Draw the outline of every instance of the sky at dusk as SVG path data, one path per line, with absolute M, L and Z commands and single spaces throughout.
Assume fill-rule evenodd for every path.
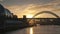
M 13 13 L 19 17 L 17 18 L 21 18 L 23 15 L 27 15 L 27 16 L 31 15 L 31 16 L 35 15 L 35 14 L 40 12 L 43 11 L 50 11 L 58 15 L 59 17 L 60 15 L 60 0 L 0 0 L 0 4 L 1 4 L 6 8 L 8 9 Z M 38 17 L 47 17 L 45 16 L 50 17 L 56 17 L 50 14 L 44 14 L 46 13 L 39 15 L 35 16 Z

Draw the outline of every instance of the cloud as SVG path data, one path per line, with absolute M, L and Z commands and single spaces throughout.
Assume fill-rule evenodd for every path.
M 32 4 L 46 4 L 54 2 L 55 3 L 60 1 L 60 0 L 4 0 L 3 3 L 3 4 L 8 5 L 21 5 Z
M 27 15 L 28 14 L 33 14 L 33 15 L 41 11 L 47 10 L 57 12 L 55 13 L 59 13 L 56 11 L 60 11 L 59 6 L 60 8 L 60 0 L 4 0 L 2 4 L 4 4 L 6 8 L 7 8 L 12 12 L 15 14 L 16 14 L 20 17 L 25 14 Z M 37 12 L 36 13 L 36 11 L 37 11 Z
M 0 0 L 0 1 L 4 1 L 2 0 Z
M 49 3 L 49 4 L 40 5 L 34 4 L 30 4 L 22 6 L 16 6 L 18 5 L 12 6 L 9 7 L 8 5 L 8 9 L 12 10 L 10 11 L 17 15 L 19 16 L 17 17 L 22 17 L 22 15 L 33 14 L 33 15 L 41 11 L 53 11 L 57 13 L 58 14 L 57 10 L 58 12 L 60 9 L 56 8 L 55 9 L 55 5 L 59 5 L 54 3 L 53 4 Z M 60 12 L 59 11 L 59 13 L 60 13 Z

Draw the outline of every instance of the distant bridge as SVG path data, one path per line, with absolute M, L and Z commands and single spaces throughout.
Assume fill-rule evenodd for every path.
M 60 17 L 56 14 L 52 12 L 48 11 L 44 11 L 40 12 L 34 15 L 28 22 L 32 21 L 31 20 L 36 20 L 34 21 L 39 20 L 41 22 L 46 22 L 51 21 L 49 22 L 54 21 L 58 22 L 56 21 L 60 22 L 59 19 L 60 21 Z M 42 14 L 45 13 L 51 14 L 57 18 L 36 18 L 34 19 L 34 17 L 38 15 Z
M 51 14 L 58 18 L 60 18 L 58 15 L 50 11 L 44 11 L 40 12 L 36 14 L 31 18 L 33 18 L 38 15 L 45 13 Z
M 28 22 L 30 23 L 37 24 L 48 25 L 60 25 L 60 18 L 29 18 L 32 19 Z M 32 22 L 31 23 L 31 21 L 32 21 Z

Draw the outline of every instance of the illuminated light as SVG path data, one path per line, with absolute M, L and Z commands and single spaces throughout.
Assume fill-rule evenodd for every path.
M 32 18 L 34 16 L 32 14 L 28 14 L 27 17 L 28 18 Z
M 30 28 L 30 34 L 33 34 L 33 28 Z

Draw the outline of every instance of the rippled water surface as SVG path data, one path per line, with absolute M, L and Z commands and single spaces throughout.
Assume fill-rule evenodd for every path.
M 56 25 L 38 25 L 35 27 L 36 26 L 28 28 L 26 28 L 21 30 L 11 31 L 13 32 L 8 32 L 5 34 L 60 34 L 60 26 Z

